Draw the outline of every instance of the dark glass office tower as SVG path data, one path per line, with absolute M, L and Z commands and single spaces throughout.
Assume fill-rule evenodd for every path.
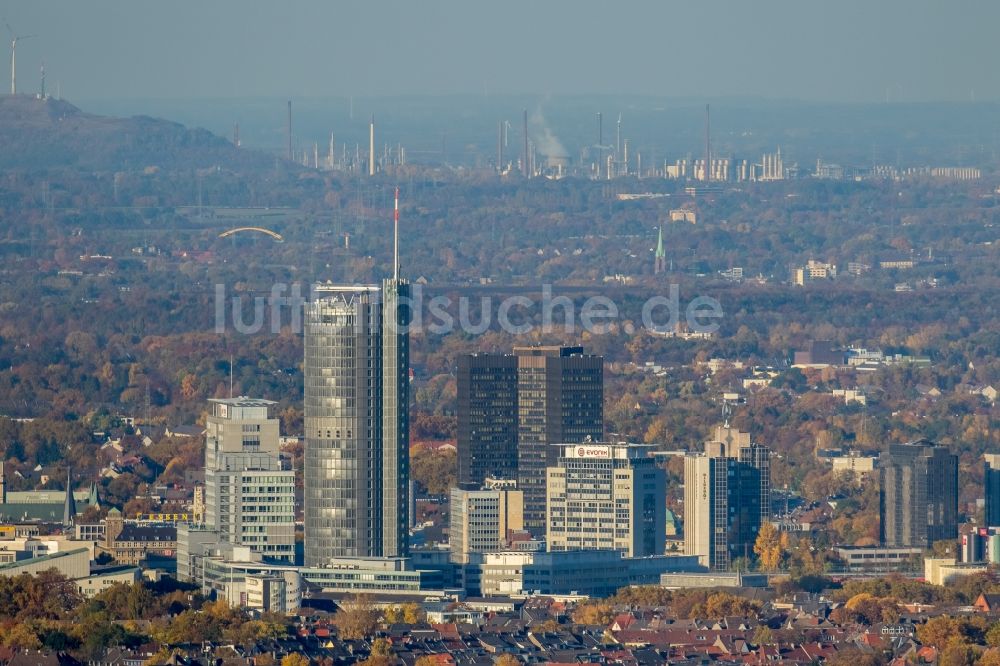
M 684 517 L 685 555 L 698 555 L 702 564 L 714 570 L 728 570 L 736 559 L 750 557 L 760 526 L 770 518 L 770 451 L 767 447 L 752 441 L 749 433 L 742 432 L 727 423 L 716 428 L 711 439 L 705 443 L 704 453 L 685 455 L 684 488 Z
M 524 527 L 538 536 L 544 535 L 546 516 L 546 470 L 558 460 L 559 444 L 581 443 L 589 439 L 596 442 L 603 440 L 603 357 L 584 353 L 583 347 L 535 346 L 513 348 L 517 359 L 518 433 L 517 450 L 518 488 L 524 492 Z
M 388 279 L 379 286 L 318 286 L 305 310 L 304 418 L 305 424 L 304 487 L 305 566 L 319 566 L 336 557 L 399 557 L 408 555 L 409 397 L 408 308 L 399 301 L 408 297 L 410 286 L 405 280 Z
M 514 348 L 513 354 L 477 354 L 459 358 L 458 375 L 458 439 L 459 483 L 468 488 L 478 487 L 488 477 L 516 479 L 524 495 L 524 527 L 540 537 L 545 534 L 546 500 L 546 469 L 558 461 L 559 445 L 603 440 L 603 357 L 584 353 L 583 347 L 533 346 Z
M 458 409 L 457 438 L 458 460 L 458 484 L 465 489 L 479 489 L 487 477 L 517 480 L 518 456 L 517 445 L 518 437 L 517 357 L 510 354 L 484 354 L 465 355 L 458 359 L 457 393 Z
M 926 440 L 905 444 L 891 444 L 888 451 L 881 454 L 879 460 L 881 486 L 880 493 L 880 520 L 881 541 L 886 546 L 928 548 L 937 540 L 958 539 L 957 513 L 958 497 L 958 456 Z
M 984 480 L 985 502 L 985 526 L 1000 526 L 1000 454 L 984 454 Z

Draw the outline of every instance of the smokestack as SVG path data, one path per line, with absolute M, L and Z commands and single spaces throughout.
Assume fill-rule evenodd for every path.
M 329 144 L 328 163 L 329 168 L 333 169 L 335 161 L 335 137 L 333 131 L 330 134 Z
M 503 153 L 503 122 L 499 120 L 498 124 L 497 147 L 497 173 L 502 175 Z
M 529 177 L 530 172 L 529 169 L 529 152 L 528 145 L 529 141 L 528 136 L 528 118 L 527 111 L 526 108 L 523 112 L 523 128 L 524 150 L 523 165 L 522 163 L 523 173 L 526 178 Z
M 602 166 L 601 164 L 603 156 L 603 123 L 602 112 L 597 112 L 598 130 L 598 142 L 597 175 L 600 179 Z
M 704 170 L 703 172 L 705 181 L 711 181 L 711 155 L 710 132 L 710 108 L 708 104 L 706 104 L 705 115 L 705 159 Z
M 375 127 L 374 114 L 372 114 L 370 124 L 370 133 L 369 156 L 369 176 L 375 176 Z
M 287 158 L 290 162 L 293 158 L 292 141 L 292 103 L 290 99 L 287 103 Z
M 616 143 L 615 158 L 617 162 L 620 159 L 621 151 L 621 115 L 620 113 L 617 121 L 616 138 Z

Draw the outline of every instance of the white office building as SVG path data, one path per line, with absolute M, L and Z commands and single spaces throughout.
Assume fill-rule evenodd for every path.
M 227 399 L 210 399 L 211 410 L 206 423 L 205 526 L 219 533 L 220 539 L 234 545 L 245 546 L 271 560 L 294 563 L 294 471 L 284 469 L 279 454 L 279 422 L 269 414 L 275 402 L 245 397 Z
M 563 445 L 557 464 L 547 469 L 547 542 L 549 551 L 596 549 L 617 550 L 627 557 L 639 557 L 664 554 L 665 545 L 666 501 L 665 473 L 649 455 L 650 447 L 624 443 L 588 443 Z

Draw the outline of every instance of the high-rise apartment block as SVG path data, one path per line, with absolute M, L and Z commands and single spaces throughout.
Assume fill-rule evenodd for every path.
M 271 415 L 272 401 L 243 397 L 209 400 L 211 410 L 206 421 L 204 513 L 206 528 L 217 532 L 220 539 L 234 545 L 246 546 L 268 559 L 294 563 L 295 534 L 294 511 L 294 471 L 283 468 L 279 450 L 279 422 Z
M 608 549 L 618 550 L 626 557 L 639 557 L 663 554 L 665 546 L 666 502 L 665 473 L 648 454 L 648 447 L 618 443 L 586 442 L 562 446 L 556 465 L 547 468 L 547 544 L 550 551 Z
M 881 486 L 880 493 L 880 523 L 881 541 L 885 546 L 929 548 L 937 540 L 958 539 L 958 458 L 947 449 L 925 440 L 904 444 L 891 444 L 888 450 L 880 455 L 879 462 Z
M 401 279 L 386 279 L 381 285 L 355 286 L 319 285 L 305 311 L 304 417 L 305 439 L 304 466 L 305 566 L 316 567 L 342 557 L 405 557 L 408 553 L 409 424 L 408 419 L 409 377 L 409 283 Z
M 514 348 L 513 354 L 479 354 L 460 360 L 458 388 L 459 401 L 458 432 L 459 482 L 476 487 L 490 477 L 515 478 L 524 494 L 525 527 L 539 537 L 545 532 L 546 469 L 557 461 L 559 444 L 599 441 L 603 436 L 603 357 L 584 353 L 583 347 L 527 346 Z
M 702 564 L 714 570 L 728 570 L 735 559 L 749 557 L 761 525 L 770 518 L 770 449 L 751 441 L 750 435 L 726 424 L 716 428 L 712 438 L 705 445 L 704 453 L 686 455 L 685 460 L 684 520 L 685 554 L 698 556 Z

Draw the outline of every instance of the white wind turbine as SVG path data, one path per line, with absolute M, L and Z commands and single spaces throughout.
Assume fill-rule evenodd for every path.
M 18 41 L 30 38 L 37 37 L 37 35 L 16 35 L 14 31 L 8 23 L 6 26 L 7 30 L 11 38 L 11 95 L 16 95 L 16 48 Z

